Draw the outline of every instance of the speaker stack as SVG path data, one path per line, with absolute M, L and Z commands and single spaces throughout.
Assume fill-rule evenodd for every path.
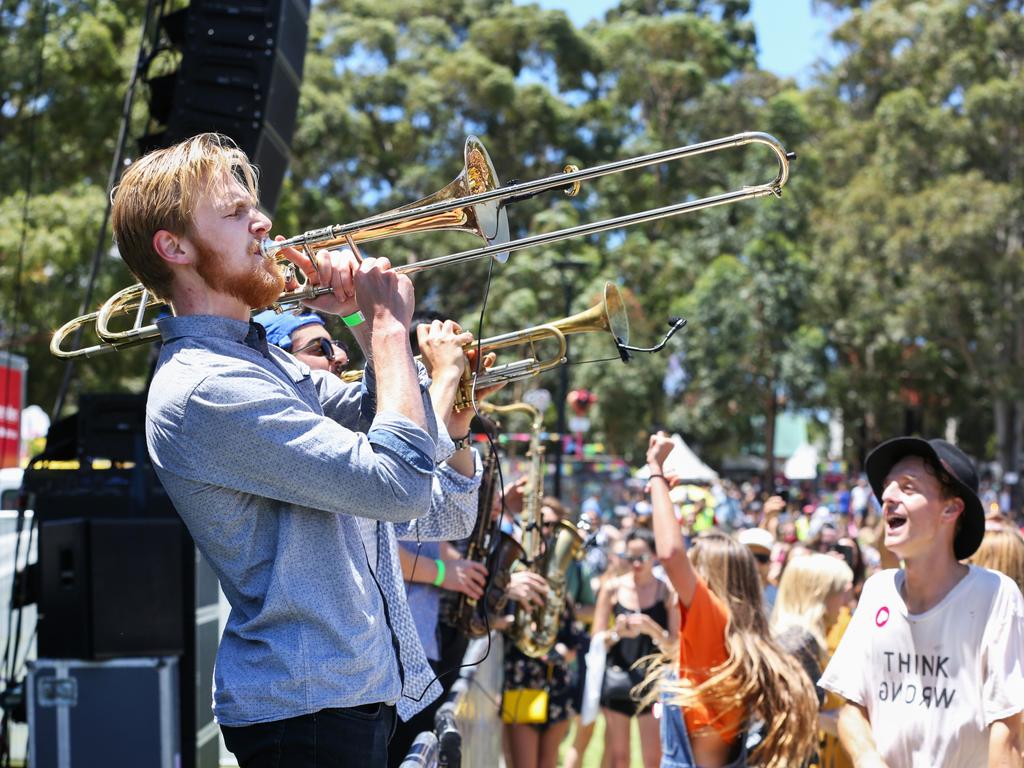
M 144 434 L 145 395 L 82 395 L 79 413 L 52 426 L 46 453 L 53 461 L 25 471 L 24 482 L 38 527 L 38 554 L 34 578 L 39 613 L 36 678 L 30 681 L 30 738 L 64 724 L 67 756 L 53 755 L 57 763 L 90 764 L 117 731 L 113 716 L 97 720 L 114 731 L 104 731 L 80 718 L 97 718 L 97 712 L 83 705 L 91 685 L 107 693 L 100 700 L 110 703 L 118 699 L 118 690 L 138 691 L 140 676 L 157 674 L 152 711 L 161 713 L 163 732 L 175 734 L 166 750 L 182 768 L 213 768 L 219 764 L 219 743 L 211 712 L 213 664 L 219 639 L 219 596 L 217 578 L 199 554 L 147 459 Z M 80 690 L 64 700 L 53 696 L 55 669 Z M 35 765 L 45 766 L 50 739 L 32 739 L 37 749 Z M 66 718 L 53 720 L 56 709 L 67 708 Z M 146 712 L 146 702 L 140 700 L 136 710 Z
M 162 26 L 169 43 L 181 50 L 181 65 L 175 73 L 148 80 L 151 89 L 150 114 L 166 127 L 143 138 L 140 144 L 143 151 L 169 145 L 199 133 L 213 131 L 229 135 L 260 169 L 261 205 L 270 213 L 276 208 L 289 162 L 308 34 L 309 0 L 278 0 L 230 2 L 196 0 L 187 7 L 164 17 Z

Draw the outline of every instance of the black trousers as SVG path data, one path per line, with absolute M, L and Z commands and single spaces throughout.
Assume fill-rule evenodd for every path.
M 380 703 L 347 708 L 327 709 L 299 717 L 241 727 L 221 727 L 226 746 L 236 757 L 241 768 L 363 768 L 386 765 L 388 760 L 388 745 L 397 719 L 394 707 Z

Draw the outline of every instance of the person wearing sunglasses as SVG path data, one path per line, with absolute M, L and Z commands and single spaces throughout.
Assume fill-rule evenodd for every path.
M 332 339 L 324 333 L 311 330 L 314 335 L 312 339 L 296 346 L 294 354 L 298 359 L 302 360 L 312 367 L 321 360 L 325 361 L 332 373 L 339 374 L 344 370 L 349 361 L 349 353 L 347 345 L 343 341 L 336 339 Z M 307 326 L 315 330 L 316 326 Z
M 349 363 L 348 347 L 343 341 L 331 339 L 324 320 L 318 313 L 307 311 L 299 314 L 287 313 L 277 313 L 272 310 L 267 310 L 255 316 L 253 320 L 266 328 L 268 342 L 287 351 L 314 370 L 325 370 L 338 375 Z
M 592 642 L 604 642 L 607 648 L 605 671 L 600 702 L 606 722 L 606 752 L 611 768 L 627 768 L 630 762 L 631 718 L 637 718 L 644 766 L 650 768 L 658 766 L 661 759 L 657 722 L 652 713 L 652 705 L 641 706 L 631 690 L 644 679 L 645 669 L 633 667 L 637 661 L 667 647 L 669 640 L 678 635 L 680 618 L 677 599 L 671 587 L 654 575 L 655 555 L 655 539 L 650 529 L 636 527 L 626 537 L 624 558 L 629 570 L 622 576 L 608 581 L 602 586 L 595 610 Z

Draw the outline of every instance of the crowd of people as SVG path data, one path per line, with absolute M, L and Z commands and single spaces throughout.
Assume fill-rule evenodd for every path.
M 864 478 L 822 493 L 748 484 L 717 487 L 696 496 L 670 472 L 671 439 L 651 434 L 642 490 L 621 516 L 590 503 L 573 510 L 543 492 L 543 473 L 515 479 L 489 497 L 484 443 L 473 439 L 474 410 L 453 407 L 473 357 L 465 352 L 473 337 L 448 319 L 414 323 L 414 287 L 384 259 L 363 258 L 352 248 L 311 254 L 290 248 L 286 255 L 312 282 L 332 289 L 299 314 L 249 313 L 274 303 L 288 282 L 259 249 L 272 224 L 258 207 L 254 172 L 246 157 L 221 137 L 205 134 L 143 158 L 128 168 L 114 197 L 114 231 L 121 254 L 141 282 L 175 310 L 159 322 L 162 347 L 147 406 L 147 442 L 159 477 L 232 604 L 216 661 L 214 711 L 227 745 L 242 766 L 396 766 L 453 681 L 468 640 L 449 608 L 453 599 L 489 610 L 486 629 L 504 633 L 503 753 L 510 768 L 539 768 L 581 765 L 588 748 L 600 749 L 607 767 L 629 766 L 634 718 L 645 767 L 1021 765 L 1024 541 L 1013 522 L 986 512 L 974 464 L 947 441 L 900 438 L 879 445 L 866 459 Z M 468 558 L 464 542 L 482 524 L 524 549 L 499 580 L 494 561 Z M 360 383 L 345 384 L 336 376 L 348 363 L 348 347 L 327 330 L 339 316 L 368 362 Z M 570 554 L 561 565 L 541 560 L 564 546 Z M 598 711 L 604 720 L 603 745 L 592 744 Z

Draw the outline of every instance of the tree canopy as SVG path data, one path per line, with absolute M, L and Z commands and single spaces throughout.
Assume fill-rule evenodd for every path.
M 584 309 L 598 301 L 605 280 L 619 286 L 630 310 L 634 344 L 654 344 L 670 315 L 685 315 L 689 325 L 661 355 L 572 365 L 571 384 L 598 392 L 591 436 L 636 461 L 652 427 L 679 430 L 712 463 L 737 452 L 765 453 L 775 413 L 788 409 L 839 416 L 847 428 L 846 458 L 857 461 L 877 439 L 912 428 L 936 435 L 953 425 L 972 454 L 1017 466 L 1024 420 L 1021 249 L 1024 24 L 1018 3 L 958 0 L 821 2 L 840 19 L 832 35 L 839 57 L 806 89 L 758 68 L 755 31 L 745 0 L 628 0 L 581 28 L 563 12 L 508 0 L 322 0 L 314 4 L 289 176 L 275 217 L 275 232 L 290 234 L 403 206 L 443 188 L 460 170 L 465 136 L 481 137 L 503 182 L 549 176 L 570 162 L 584 167 L 750 130 L 772 133 L 798 155 L 782 198 L 750 201 L 513 254 L 505 265 L 478 263 L 424 272 L 415 278 L 420 307 L 446 313 L 485 337 L 554 320 Z M 65 366 L 45 349 L 50 331 L 79 311 L 97 242 L 112 246 L 100 228 L 125 91 L 136 61 L 145 3 L 52 1 L 5 4 L 0 12 L 0 66 L 7 75 L 0 106 L 0 347 L 30 357 L 30 401 L 51 405 Z M 509 207 L 513 238 L 765 182 L 776 172 L 769 152 L 753 146 L 589 181 L 574 199 L 551 193 Z M 74 392 L 142 389 L 148 372 L 146 349 L 79 362 Z M 376 242 L 367 248 L 400 264 L 474 247 L 472 235 L 434 232 Z M 114 253 L 103 256 L 93 306 L 132 279 Z M 571 342 L 573 362 L 617 358 L 609 339 L 589 333 Z M 145 133 L 148 106 L 141 96 L 132 109 L 129 136 Z M 543 386 L 557 392 L 557 371 L 514 389 Z

